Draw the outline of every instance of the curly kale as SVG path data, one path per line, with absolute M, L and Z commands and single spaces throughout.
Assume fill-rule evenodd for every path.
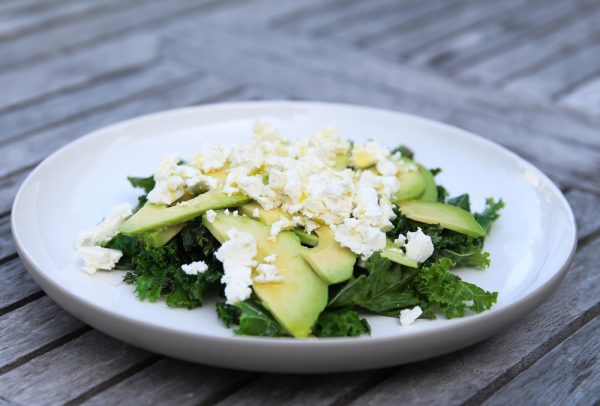
M 158 247 L 151 247 L 144 243 L 143 236 L 137 237 L 131 237 L 119 234 L 106 244 L 106 247 L 121 250 L 123 255 L 116 268 L 129 270 L 124 277 L 125 282 L 135 285 L 135 292 L 140 300 L 157 301 L 160 297 L 165 298 L 168 306 L 193 308 L 201 305 L 206 291 L 211 285 L 218 285 L 223 272 L 221 263 L 212 254 L 218 249 L 219 244 L 203 225 L 200 220 L 198 219 L 189 222 L 181 232 L 165 245 Z M 208 264 L 208 271 L 195 275 L 189 275 L 181 270 L 181 265 L 202 260 Z
M 257 301 L 251 300 L 247 300 L 233 305 L 222 303 L 217 304 L 217 315 L 227 328 L 237 324 L 239 327 L 234 332 L 239 335 L 244 335 L 270 337 L 287 336 L 286 332 L 264 307 L 261 306 Z
M 147 195 L 155 186 L 155 180 L 153 176 L 145 177 L 146 178 L 140 177 L 133 177 L 129 176 L 127 178 L 131 185 L 136 188 L 140 188 L 144 190 L 145 194 L 138 196 L 138 205 L 134 208 L 134 212 L 138 211 L 147 201 Z
M 361 319 L 357 311 L 350 309 L 341 309 L 335 311 L 325 310 L 319 317 L 313 329 L 315 336 L 320 337 L 350 337 L 359 336 L 365 334 L 370 334 L 370 327 L 366 319 Z

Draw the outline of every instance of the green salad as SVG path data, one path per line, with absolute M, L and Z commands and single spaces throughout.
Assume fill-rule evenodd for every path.
M 139 300 L 163 301 L 170 307 L 197 308 L 209 298 L 217 298 L 216 315 L 238 335 L 274 337 L 289 336 L 297 338 L 358 336 L 371 333 L 365 315 L 381 315 L 398 319 L 399 328 L 405 328 L 418 319 L 454 318 L 491 309 L 498 295 L 464 281 L 452 271 L 464 266 L 484 270 L 491 262 L 483 244 L 504 203 L 489 197 L 482 212 L 473 212 L 468 194 L 452 195 L 435 180 L 441 169 L 428 168 L 417 161 L 410 149 L 402 145 L 392 150 L 374 141 L 359 143 L 343 139 L 336 128 L 326 128 L 303 140 L 285 139 L 270 125 L 257 123 L 249 140 L 235 144 L 207 143 L 186 160 L 174 155 L 164 155 L 152 176 L 127 178 L 133 187 L 144 190 L 135 208 L 126 202 L 117 206 L 94 228 L 81 234 L 77 247 L 85 272 L 121 270 Z

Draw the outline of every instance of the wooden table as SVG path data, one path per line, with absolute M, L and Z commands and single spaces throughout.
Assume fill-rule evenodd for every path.
M 0 9 L 0 404 L 54 404 L 66 402 L 96 404 L 337 404 L 377 405 L 382 404 L 592 404 L 600 402 L 600 317 L 600 2 L 596 0 L 515 0 L 493 1 L 459 0 L 313 0 L 301 1 L 188 0 L 154 1 L 128 0 L 3 0 Z M 463 127 L 510 148 L 545 171 L 565 192 L 577 216 L 579 247 L 567 277 L 556 292 L 532 314 L 502 334 L 466 349 L 424 362 L 388 369 L 336 375 L 290 376 L 238 372 L 191 364 L 136 349 L 90 328 L 55 305 L 28 276 L 16 254 L 9 229 L 10 207 L 18 186 L 35 165 L 59 147 L 92 130 L 136 115 L 188 105 L 251 99 L 307 99 L 362 104 L 418 114 Z

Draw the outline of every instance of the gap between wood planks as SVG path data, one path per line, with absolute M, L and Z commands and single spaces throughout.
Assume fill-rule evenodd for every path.
M 64 53 L 71 53 L 86 47 L 94 46 L 101 42 L 107 41 L 124 34 L 130 34 L 146 30 L 150 27 L 153 31 L 158 27 L 168 25 L 171 21 L 183 16 L 187 18 L 196 14 L 213 10 L 224 7 L 229 7 L 244 1 L 245 0 L 210 0 L 204 3 L 196 4 L 190 3 L 190 6 L 182 9 L 172 14 L 168 14 L 164 13 L 157 17 L 148 20 L 142 23 L 99 35 L 72 45 L 54 49 L 48 52 L 42 52 L 20 60 L 0 66 L 0 73 L 23 66 L 29 65 L 53 53 L 61 52 Z M 84 19 L 78 20 L 77 22 L 85 21 Z M 92 18 L 98 17 L 94 15 Z

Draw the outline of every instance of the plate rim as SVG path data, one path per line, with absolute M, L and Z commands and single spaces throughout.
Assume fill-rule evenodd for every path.
M 17 252 L 26 269 L 36 282 L 49 296 L 63 307 L 63 300 L 57 299 L 54 294 L 49 294 L 46 290 L 53 290 L 102 317 L 118 318 L 121 322 L 160 333 L 164 333 L 190 337 L 200 340 L 217 343 L 229 342 L 233 345 L 246 345 L 262 347 L 289 347 L 309 349 L 334 346 L 343 347 L 396 343 L 420 337 L 425 338 L 503 319 L 511 313 L 519 313 L 519 318 L 529 313 L 543 302 L 556 288 L 568 271 L 577 247 L 577 227 L 572 209 L 565 196 L 551 179 L 533 164 L 499 144 L 462 128 L 421 116 L 392 110 L 353 104 L 309 101 L 266 100 L 258 101 L 226 102 L 164 110 L 134 117 L 105 126 L 85 134 L 59 148 L 44 159 L 30 172 L 18 189 L 13 202 L 11 212 L 11 229 Z M 126 314 L 108 310 L 77 296 L 47 275 L 27 250 L 19 234 L 19 227 L 15 213 L 19 213 L 21 197 L 29 183 L 48 165 L 60 157 L 63 151 L 93 138 L 101 136 L 107 131 L 133 122 L 193 111 L 207 112 L 213 109 L 235 109 L 258 107 L 266 108 L 328 108 L 335 107 L 358 109 L 368 112 L 393 114 L 405 117 L 423 124 L 453 131 L 456 135 L 490 147 L 521 163 L 540 177 L 558 199 L 561 205 L 566 211 L 572 235 L 569 253 L 550 278 L 523 296 L 498 308 L 461 318 L 453 319 L 451 323 L 439 326 L 432 330 L 418 331 L 408 329 L 402 330 L 402 334 L 379 337 L 364 336 L 354 337 L 297 339 L 284 337 L 275 338 L 242 336 L 218 336 L 200 332 L 189 332 L 133 318 Z M 516 317 L 511 317 L 507 325 L 516 322 Z M 99 329 L 110 335 L 115 334 Z M 93 325 L 89 320 L 83 320 L 87 323 Z

